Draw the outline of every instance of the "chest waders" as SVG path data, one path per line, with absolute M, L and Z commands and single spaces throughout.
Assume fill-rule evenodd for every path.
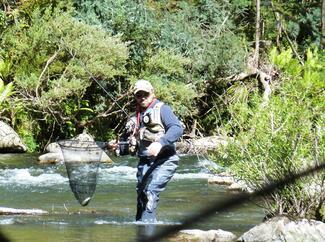
M 141 182 L 137 188 L 138 190 L 138 200 L 137 204 L 136 221 L 140 220 L 142 216 L 143 211 L 144 211 L 148 201 L 148 199 L 144 191 L 145 187 L 146 187 L 147 183 L 149 177 L 152 173 L 157 167 L 165 162 L 165 160 L 157 160 L 158 157 L 152 161 L 153 163 L 153 165 L 148 169 L 143 177 Z
M 176 153 L 173 149 L 173 148 L 166 146 L 168 147 L 163 147 L 162 149 L 157 156 L 153 160 L 149 160 L 148 163 L 150 166 L 146 172 L 142 177 L 142 181 L 138 184 L 137 189 L 138 196 L 137 199 L 137 206 L 136 221 L 142 220 L 144 219 L 143 223 L 144 222 L 155 222 L 155 214 L 152 215 L 154 219 L 150 218 L 143 218 L 143 213 L 146 211 L 148 203 L 148 196 L 145 191 L 146 187 L 147 187 L 150 175 L 160 166 L 164 164 L 168 159 L 170 157 L 176 154 Z M 150 211 L 153 212 L 155 211 Z

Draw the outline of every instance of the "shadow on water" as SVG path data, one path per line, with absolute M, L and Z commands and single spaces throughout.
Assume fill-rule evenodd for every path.
M 0 230 L 0 241 L 3 242 L 10 242 L 10 241 Z M 151 236 L 153 235 L 149 235 L 147 236 Z

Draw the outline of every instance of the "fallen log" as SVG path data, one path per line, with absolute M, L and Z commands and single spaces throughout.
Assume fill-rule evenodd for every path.
M 48 212 L 44 210 L 38 209 L 19 209 L 3 207 L 0 207 L 0 215 L 43 215 L 48 214 Z
M 231 137 L 219 136 L 210 136 L 208 137 L 198 138 L 184 139 L 179 142 L 176 143 L 176 148 L 178 153 L 185 154 L 205 154 L 209 152 L 210 151 L 214 151 L 223 146 L 226 146 L 232 139 Z

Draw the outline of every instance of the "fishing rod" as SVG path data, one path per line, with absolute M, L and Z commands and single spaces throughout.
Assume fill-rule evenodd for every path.
M 83 67 L 86 72 L 90 77 L 92 80 L 96 82 L 96 83 L 107 95 L 120 109 L 126 116 L 130 116 L 129 115 L 125 110 L 118 102 L 115 97 L 108 92 L 103 86 L 94 76 L 89 70 L 85 63 L 79 58 L 76 57 L 71 51 L 65 43 L 64 40 L 61 39 L 61 43 L 64 45 L 71 56 L 79 61 L 79 62 Z
M 101 87 L 101 88 L 111 99 L 120 109 L 127 117 L 129 115 L 125 110 L 118 102 L 113 96 L 113 95 L 110 94 L 103 86 L 93 75 L 89 70 L 85 64 L 80 60 L 80 61 L 83 66 L 85 70 L 92 80 L 96 82 L 99 87 Z

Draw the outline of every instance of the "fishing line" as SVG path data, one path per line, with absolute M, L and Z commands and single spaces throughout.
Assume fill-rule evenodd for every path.
M 158 241 L 186 228 L 213 215 L 216 215 L 217 212 L 224 212 L 227 210 L 237 207 L 242 204 L 258 197 L 269 195 L 277 189 L 281 190 L 286 186 L 294 183 L 298 179 L 306 176 L 320 171 L 325 168 L 325 162 L 323 163 L 307 169 L 298 173 L 290 173 L 278 180 L 266 185 L 252 193 L 242 193 L 231 197 L 222 201 L 217 201 L 212 205 L 200 211 L 199 210 L 199 214 L 191 216 L 183 221 L 180 225 L 173 225 L 166 228 L 158 232 L 153 236 L 137 238 L 137 242 L 153 242 Z
M 77 59 L 79 62 L 83 67 L 86 72 L 90 77 L 92 80 L 96 82 L 99 87 L 101 87 L 101 88 L 108 96 L 120 109 L 126 116 L 130 116 L 129 115 L 113 96 L 113 95 L 110 94 L 103 86 L 93 75 L 89 70 L 84 62 L 80 59 L 75 57 L 75 56 L 70 50 L 63 40 L 61 38 L 61 43 L 65 46 L 67 50 L 73 58 Z
M 113 95 L 110 94 L 103 86 L 92 74 L 88 69 L 86 65 L 80 60 L 78 59 L 83 66 L 85 70 L 93 81 L 95 81 L 102 89 L 111 99 L 115 104 L 116 102 L 116 104 L 127 117 L 129 115 L 113 96 Z

